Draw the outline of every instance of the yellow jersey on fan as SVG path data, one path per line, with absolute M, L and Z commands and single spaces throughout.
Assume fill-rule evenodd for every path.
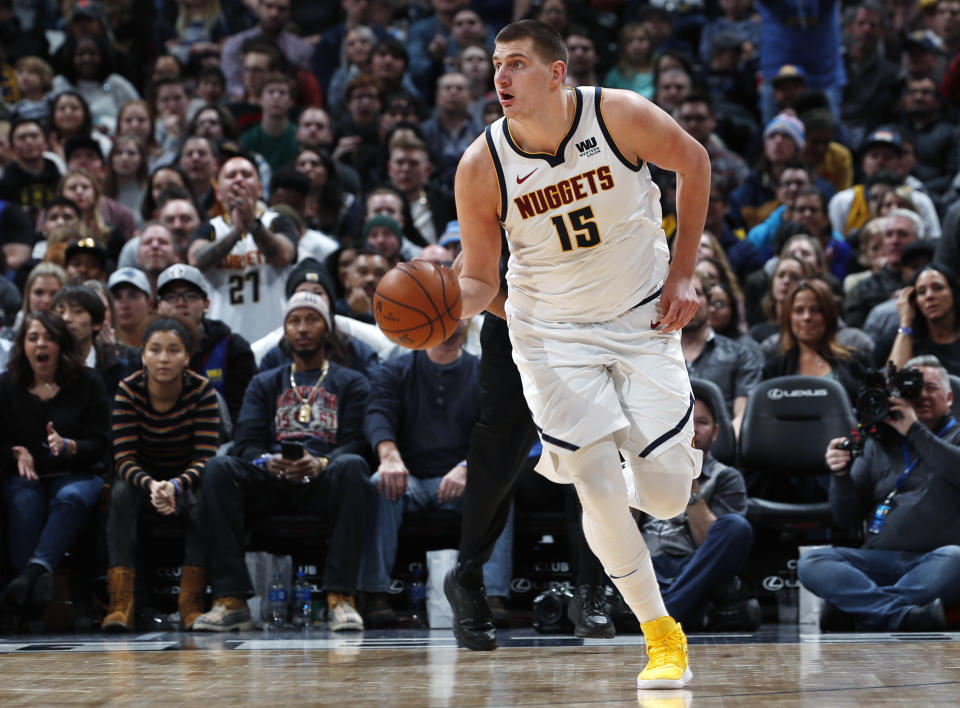
M 576 94 L 576 111 L 571 127 L 553 154 L 524 152 L 511 137 L 509 120 L 503 117 L 486 128 L 486 141 L 496 167 L 501 197 L 499 213 L 510 251 L 507 275 L 509 306 L 545 322 L 597 322 L 613 319 L 639 303 L 662 283 L 668 272 L 669 251 L 661 225 L 660 193 L 644 163 L 635 163 L 619 150 L 602 117 L 600 87 L 567 88 Z

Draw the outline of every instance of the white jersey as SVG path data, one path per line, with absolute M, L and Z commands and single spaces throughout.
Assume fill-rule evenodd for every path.
M 509 304 L 518 311 L 547 322 L 601 322 L 617 317 L 653 293 L 667 276 L 669 251 L 661 224 L 660 193 L 644 163 L 635 164 L 620 151 L 609 132 L 600 109 L 601 88 L 597 87 L 566 88 L 576 95 L 576 110 L 571 129 L 559 144 L 556 154 L 523 152 L 510 136 L 508 119 L 502 118 L 486 128 L 486 140 L 496 167 L 501 197 L 499 213 L 510 250 L 507 276 Z
M 286 300 L 285 291 L 286 279 L 294 265 L 278 268 L 268 264 L 252 236 L 248 232 L 234 246 L 221 262 L 203 273 L 211 285 L 209 317 L 223 322 L 250 342 L 256 341 L 274 329 L 282 320 L 283 310 Z M 216 240 L 226 237 L 232 228 L 221 215 L 208 222 L 213 228 Z M 262 215 L 262 222 L 269 230 L 278 213 L 268 209 Z

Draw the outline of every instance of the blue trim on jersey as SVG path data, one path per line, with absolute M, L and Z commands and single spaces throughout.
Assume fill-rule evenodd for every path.
M 544 433 L 543 430 L 539 426 L 535 426 L 543 441 L 545 441 L 554 445 L 574 452 L 580 449 L 579 446 L 554 437 Z
M 489 152 L 494 163 L 496 173 L 499 185 L 501 199 L 499 219 L 502 221 L 506 218 L 507 204 L 507 195 L 506 184 L 502 165 L 494 145 L 494 141 L 492 135 L 491 125 L 488 124 L 485 129 L 485 136 Z
M 653 293 L 645 298 L 631 309 L 635 309 L 649 303 L 658 297 L 662 294 L 663 287 L 662 286 Z
M 650 443 L 638 456 L 645 459 L 651 452 L 664 443 L 681 432 L 692 412 L 694 407 L 695 399 L 691 393 L 690 397 L 688 409 L 678 424 Z
M 620 150 L 609 131 L 604 121 L 601 109 L 601 99 L 602 89 L 598 85 L 595 89 L 595 98 L 594 102 L 596 118 L 602 133 L 604 137 L 611 149 L 625 166 L 634 171 L 639 173 L 643 166 L 642 160 L 639 164 L 632 163 Z
M 576 108 L 574 117 L 569 130 L 560 143 L 555 154 L 545 153 L 529 153 L 522 150 L 514 141 L 509 130 L 509 125 L 506 118 L 503 119 L 503 134 L 508 144 L 519 156 L 530 159 L 543 159 L 552 167 L 557 167 L 565 163 L 564 153 L 568 144 L 578 127 L 583 107 L 583 102 L 581 94 L 578 88 L 574 87 L 576 102 Z

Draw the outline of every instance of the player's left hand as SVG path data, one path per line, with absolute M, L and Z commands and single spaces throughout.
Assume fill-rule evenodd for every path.
M 667 278 L 664 284 L 660 300 L 658 311 L 660 315 L 659 321 L 652 326 L 661 326 L 663 332 L 673 332 L 678 331 L 690 321 L 699 307 L 699 301 L 693 283 L 692 277 L 675 276 L 672 272 Z
M 466 480 L 467 468 L 461 465 L 457 465 L 446 474 L 443 478 L 437 492 L 438 501 L 442 504 L 454 502 L 460 498 L 464 491 Z
M 898 432 L 900 435 L 905 436 L 912 424 L 918 420 L 916 413 L 912 405 L 903 398 L 890 397 L 890 412 L 897 411 L 901 414 L 898 418 L 887 417 L 884 421 Z

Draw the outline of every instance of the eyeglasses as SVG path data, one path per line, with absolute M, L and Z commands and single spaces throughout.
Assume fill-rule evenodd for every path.
M 180 292 L 168 292 L 158 297 L 163 302 L 169 304 L 175 304 L 180 300 L 181 300 L 188 304 L 196 303 L 203 299 L 203 295 L 201 293 L 194 291 L 184 291 Z
M 802 180 L 785 180 L 780 183 L 780 187 L 786 188 L 793 187 L 802 188 L 808 186 L 809 182 Z

